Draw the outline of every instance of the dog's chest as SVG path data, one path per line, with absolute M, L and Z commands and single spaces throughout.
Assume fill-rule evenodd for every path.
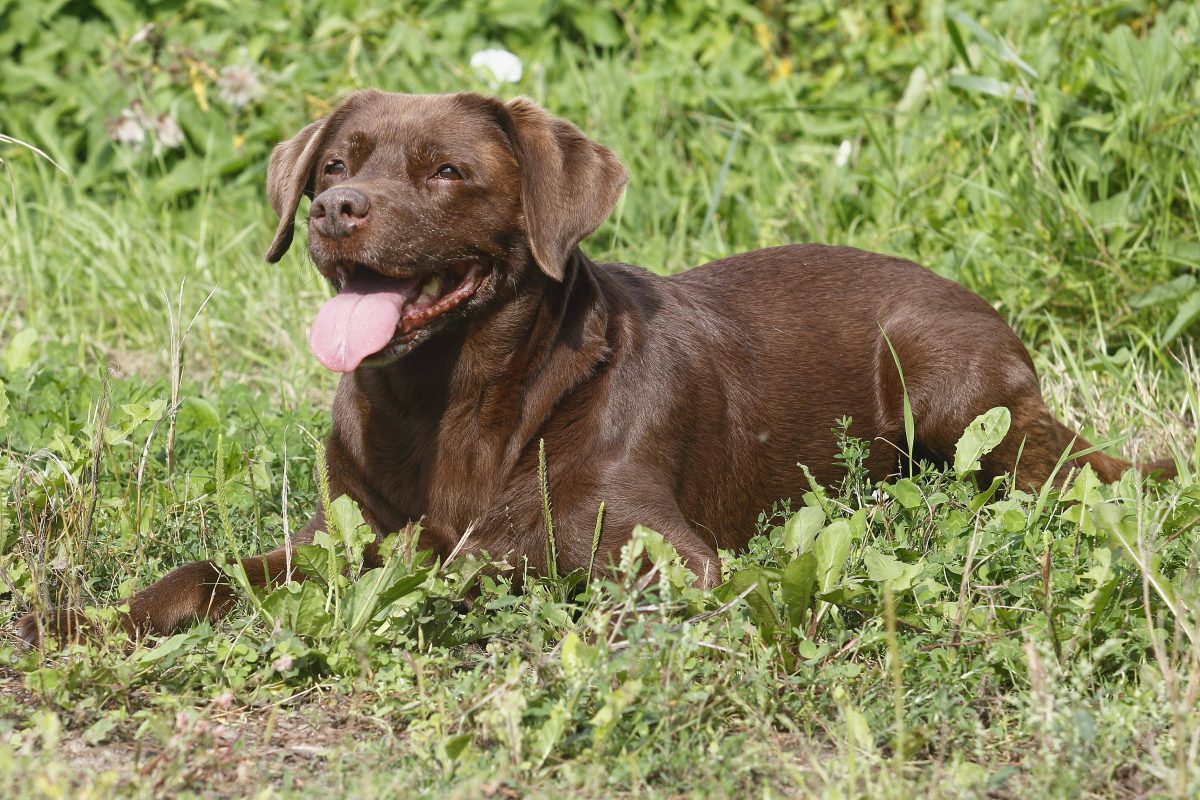
M 427 526 L 460 531 L 477 522 L 494 506 L 504 481 L 502 460 L 504 444 L 502 438 L 483 429 L 471 415 L 449 410 L 439 419 L 400 414 L 389 417 L 377 417 L 360 433 L 361 471 L 376 498 L 387 505 L 386 513 L 381 516 L 391 519 L 424 519 Z

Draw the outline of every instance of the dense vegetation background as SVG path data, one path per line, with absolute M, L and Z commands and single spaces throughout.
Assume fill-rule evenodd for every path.
M 616 795 L 1044 796 L 1196 796 L 1200 791 L 1200 596 L 1194 339 L 1200 304 L 1200 8 L 1194 2 L 1022 0 L 944 2 L 652 0 L 621 5 L 577 0 L 372 3 L 347 0 L 0 0 L 0 627 L 0 792 L 5 796 L 332 795 Z M 662 565 L 645 581 L 554 576 L 517 595 L 488 578 L 470 610 L 458 601 L 478 580 L 479 562 L 433 565 L 402 542 L 388 567 L 351 583 L 340 571 L 362 545 L 355 509 L 339 504 L 335 535 L 309 554 L 320 579 L 247 600 L 228 621 L 128 649 L 119 639 L 41 653 L 18 649 L 9 623 L 28 607 L 63 601 L 102 607 L 193 557 L 226 559 L 272 546 L 320 501 L 315 469 L 334 379 L 309 356 L 303 336 L 325 289 L 297 247 L 275 268 L 261 262 L 274 222 L 262 190 L 268 149 L 362 85 L 416 93 L 467 89 L 529 95 L 615 149 L 631 171 L 630 187 L 612 219 L 585 244 L 590 254 L 672 272 L 730 252 L 793 241 L 845 243 L 910 257 L 990 298 L 1031 347 L 1053 407 L 1088 437 L 1127 455 L 1174 455 L 1184 475 L 1160 487 L 1129 477 L 1109 489 L 1084 472 L 1061 496 L 975 485 L 970 456 L 988 443 L 986 426 L 965 442 L 958 465 L 870 487 L 855 468 L 868 444 L 844 440 L 847 484 L 767 509 L 751 553 L 726 557 L 727 586 L 698 593 L 651 532 L 639 535 L 627 558 L 646 550 Z M 515 84 L 471 62 L 474 54 L 497 47 L 516 53 L 524 69 Z

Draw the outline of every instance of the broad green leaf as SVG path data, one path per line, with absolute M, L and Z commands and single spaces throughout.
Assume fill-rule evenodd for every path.
M 968 507 L 971 513 L 976 513 L 985 505 L 990 501 L 1004 481 L 1003 475 L 996 475 L 991 484 L 987 489 L 974 496 L 969 503 Z
M 844 582 L 827 593 L 819 593 L 818 598 L 826 603 L 865 614 L 871 614 L 875 612 L 877 607 L 873 595 L 861 584 L 850 582 Z
M 63 682 L 63 670 L 51 667 L 41 667 L 25 674 L 25 686 L 32 691 L 44 694 L 50 693 Z
M 862 712 L 847 704 L 843 709 L 843 713 L 849 742 L 855 747 L 864 752 L 872 752 L 874 748 L 874 738 L 870 730 L 870 726 L 866 717 Z
M 867 520 L 868 510 L 865 508 L 860 508 L 852 514 L 847 522 L 850 528 L 852 541 L 860 541 L 865 535 L 867 527 Z
M 173 662 L 175 657 L 194 636 L 190 631 L 168 637 L 160 642 L 153 648 L 139 651 L 134 658 L 138 664 L 148 664 L 158 662 L 164 662 L 167 667 Z
M 1063 501 L 1074 502 L 1059 515 L 1064 519 L 1075 523 L 1084 534 L 1093 535 L 1097 532 L 1090 508 L 1100 500 L 1099 490 L 1101 483 L 1090 465 L 1085 465 L 1075 478 L 1066 494 L 1062 496 Z
M 797 646 L 797 651 L 800 656 L 805 659 L 812 659 L 827 652 L 828 645 L 822 646 L 810 639 L 803 639 Z
M 651 528 L 639 524 L 634 527 L 631 536 L 642 539 L 647 554 L 652 562 L 656 564 L 664 564 L 679 557 L 677 550 L 659 533 Z
M 683 565 L 678 552 L 671 543 L 655 530 L 640 524 L 634 527 L 631 537 L 643 546 L 649 559 L 661 569 L 672 585 L 679 587 L 690 585 L 695 579 L 695 573 Z
M 627 708 L 634 702 L 640 693 L 643 685 L 641 680 L 634 678 L 625 681 L 621 686 L 613 690 L 604 706 L 594 715 L 591 721 L 593 726 L 593 746 L 598 749 L 603 746 Z
M 15 334 L 4 351 L 3 360 L 6 372 L 12 374 L 25 369 L 31 365 L 36 357 L 36 349 L 39 339 L 38 331 L 34 328 L 27 327 Z
M 397 579 L 380 591 L 375 601 L 377 610 L 381 610 L 410 594 L 414 593 L 416 589 L 422 585 L 431 572 L 431 568 L 427 567 Z
M 621 30 L 614 14 L 607 5 L 582 5 L 573 15 L 572 20 L 578 29 L 591 44 L 603 47 L 613 47 L 620 44 L 625 40 L 625 36 Z
M 805 506 L 791 516 L 784 524 L 783 539 L 784 546 L 793 553 L 799 554 L 807 552 L 824 524 L 826 519 L 824 511 L 820 507 L 812 506 Z
M 789 632 L 802 626 L 808 613 L 811 609 L 814 595 L 817 588 L 817 557 L 811 552 L 805 552 L 790 562 L 784 569 L 781 576 L 781 592 L 786 612 Z
M 83 732 L 83 738 L 89 743 L 93 745 L 101 744 L 107 739 L 109 734 L 116 725 L 116 720 L 113 715 L 106 715 L 101 717 Z
M 564 735 L 572 718 L 570 707 L 565 699 L 558 699 L 551 708 L 550 712 L 545 721 L 531 736 L 531 742 L 539 764 L 544 762 L 551 754 Z
M 903 574 L 905 565 L 893 556 L 882 553 L 871 547 L 867 547 L 863 553 L 864 563 L 867 568 L 870 579 L 877 582 L 892 581 L 898 578 Z
M 771 643 L 775 642 L 782 625 L 771 597 L 769 586 L 773 577 L 766 569 L 756 566 L 751 566 L 737 573 L 721 589 L 720 597 L 725 600 L 729 600 L 753 588 L 744 598 L 754 622 L 764 642 Z
M 448 737 L 442 744 L 442 749 L 446 759 L 451 762 L 457 761 L 470 743 L 472 739 L 472 735 L 468 733 L 464 733 Z
M 1110 548 L 1098 547 L 1093 552 L 1093 567 L 1082 575 L 1083 579 L 1093 582 L 1094 588 L 1079 601 L 1083 609 L 1076 626 L 1074 637 L 1078 638 L 1092 631 L 1102 618 L 1119 583 L 1119 578 L 1115 576 L 1112 564 L 1113 560 L 1113 552 Z
M 347 495 L 341 495 L 332 501 L 330 509 L 332 518 L 327 522 L 332 528 L 331 533 L 337 533 L 343 536 L 347 536 L 357 531 L 359 527 L 365 525 L 365 521 L 357 504 Z
M 806 465 L 798 464 L 811 491 L 805 493 L 804 498 L 805 505 L 810 507 L 814 506 L 818 506 L 828 515 L 830 512 L 830 503 L 826 489 L 818 482 Z
M 1191 326 L 1200 316 L 1200 291 L 1195 291 L 1180 306 L 1175 317 L 1162 336 L 1160 346 L 1165 347 L 1175 340 L 1183 331 Z
M 328 629 L 332 620 L 325 608 L 325 596 L 321 586 L 311 580 L 300 583 L 290 583 L 273 590 L 263 601 L 262 606 L 264 611 L 276 620 L 284 628 L 302 636 L 318 636 Z
M 905 478 L 897 481 L 893 484 L 884 483 L 880 484 L 880 489 L 895 498 L 904 509 L 912 509 L 921 507 L 923 500 L 921 492 L 915 482 L 910 479 Z
M 128 416 L 124 423 L 130 431 L 146 421 L 158 421 L 166 410 L 167 402 L 163 397 L 151 401 L 139 403 L 123 404 L 120 409 Z
M 356 563 L 361 560 L 363 547 L 375 539 L 375 534 L 366 523 L 357 503 L 347 495 L 342 495 L 332 501 L 330 509 L 331 519 L 327 520 L 331 534 L 336 533 L 340 538 L 345 549 L 344 554 L 349 562 Z
M 583 642 L 575 631 L 571 631 L 563 639 L 561 651 L 561 660 L 564 671 L 569 677 L 577 677 L 584 673 L 596 660 L 597 652 L 595 648 Z
M 1173 303 L 1182 299 L 1195 287 L 1196 277 L 1188 272 L 1172 279 L 1168 282 L 1157 285 L 1143 293 L 1130 298 L 1130 306 L 1138 309 Z M 1195 260 L 1200 261 L 1200 256 Z
M 526 0 L 490 0 L 486 6 L 489 19 L 508 28 L 523 30 L 541 30 L 546 28 L 548 22 L 546 8 L 537 3 L 531 3 Z
M 1021 86 L 989 77 L 956 73 L 950 75 L 948 79 L 949 85 L 972 93 L 983 94 L 1007 100 L 1011 99 L 1031 105 L 1037 105 L 1036 96 L 1029 90 Z
M 327 584 L 334 582 L 334 578 L 340 570 L 343 560 L 328 548 L 319 544 L 310 544 L 296 546 L 293 556 L 293 563 L 296 569 L 301 571 L 311 578 L 317 578 Z
M 406 575 L 403 559 L 392 557 L 383 567 L 373 569 L 360 576 L 347 588 L 344 601 L 346 613 L 350 620 L 350 631 L 353 637 L 359 635 L 371 621 L 397 601 L 414 591 L 423 584 L 430 570 L 426 568 Z
M 1192 267 L 1200 262 L 1200 242 L 1183 239 L 1173 239 L 1166 242 L 1165 253 L 1166 257 L 1188 267 Z
M 114 30 L 130 30 L 135 28 L 140 20 L 137 6 L 128 0 L 92 0 L 95 7 L 108 19 Z
M 980 459 L 999 445 L 1009 430 L 1011 423 L 1011 413 L 1007 407 L 996 407 L 982 414 L 969 424 L 956 445 L 954 468 L 957 474 L 961 477 L 980 469 Z
M 863 556 L 870 580 L 881 583 L 890 581 L 896 591 L 903 591 L 909 589 L 914 581 L 922 571 L 922 566 L 918 564 L 908 564 L 891 555 L 883 553 L 871 547 L 864 549 Z
M 819 585 L 822 593 L 829 592 L 837 583 L 848 555 L 851 542 L 853 537 L 849 523 L 842 518 L 833 522 L 820 532 L 813 549 L 816 560 Z
M 209 430 L 216 431 L 220 429 L 220 416 L 215 406 L 207 400 L 196 397 L 188 397 L 182 401 L 176 418 L 178 429 L 182 432 L 192 430 Z

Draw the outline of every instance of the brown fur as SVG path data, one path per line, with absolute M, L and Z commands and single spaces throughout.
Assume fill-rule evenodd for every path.
M 967 423 L 995 405 L 1012 409 L 1011 432 L 981 463 L 986 477 L 1016 470 L 1018 483 L 1034 487 L 1048 481 L 1061 454 L 1090 446 L 1048 412 L 1026 348 L 991 306 L 976 294 L 909 261 L 847 248 L 803 245 L 764 249 L 717 261 L 677 276 L 661 278 L 626 264 L 593 264 L 577 246 L 613 209 L 627 177 L 613 153 L 523 98 L 506 104 L 477 95 L 413 96 L 363 92 L 274 150 L 267 191 L 281 221 L 267 258 L 276 262 L 288 248 L 300 198 L 335 191 L 370 200 L 350 233 L 331 237 L 323 224 L 312 228 L 308 249 L 319 270 L 333 282 L 338 264 L 356 261 L 393 276 L 421 273 L 470 258 L 491 264 L 494 276 L 468 301 L 420 331 L 406 355 L 345 374 L 336 392 L 326 459 L 332 492 L 351 495 L 381 537 L 420 520 L 423 544 L 445 558 L 468 528 L 474 530 L 466 547 L 545 570 L 545 533 L 537 480 L 538 442 L 545 440 L 560 571 L 588 567 L 598 506 L 607 503 L 595 568 L 606 569 L 636 523 L 661 531 L 708 587 L 721 579 L 717 548 L 743 548 L 762 509 L 805 491 L 801 462 L 825 485 L 838 481 L 834 420 L 852 416 L 851 434 L 873 442 L 867 467 L 875 480 L 896 473 L 904 441 L 901 382 L 884 334 L 896 349 L 912 404 L 919 454 L 948 460 Z M 234 601 L 228 582 L 209 561 L 183 566 L 131 598 L 127 630 L 166 633 L 199 618 L 218 619 Z M 253 583 L 269 586 L 283 580 L 285 553 L 280 549 L 244 562 Z M 1090 464 L 1103 481 L 1115 481 L 1130 464 L 1099 452 L 1078 456 L 1067 467 Z M 73 635 L 81 619 L 70 611 L 56 611 L 46 622 L 59 637 Z M 449 183 L 432 178 L 442 163 L 455 163 L 463 178 Z M 38 640 L 40 621 L 28 614 L 19 625 L 26 641 Z M 306 543 L 324 523 L 319 512 L 293 543 Z M 332 158 L 345 160 L 344 174 L 325 174 Z

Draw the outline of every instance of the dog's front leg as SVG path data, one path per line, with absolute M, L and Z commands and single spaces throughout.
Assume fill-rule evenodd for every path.
M 210 559 L 183 565 L 128 599 L 129 612 L 121 617 L 120 623 L 129 635 L 172 633 L 199 619 L 218 620 L 234 605 L 235 593 L 228 576 Z M 80 610 L 66 608 L 52 608 L 43 614 L 32 610 L 17 622 L 17 633 L 28 646 L 36 646 L 46 635 L 62 641 L 72 641 L 87 633 L 92 624 Z M 289 561 L 287 546 L 263 554 L 242 559 L 241 564 L 251 585 L 255 587 L 274 587 L 286 581 Z M 291 548 L 312 542 L 314 532 L 324 526 L 323 514 L 319 511 L 304 529 L 291 538 Z M 293 567 L 291 577 L 301 581 L 305 576 Z

